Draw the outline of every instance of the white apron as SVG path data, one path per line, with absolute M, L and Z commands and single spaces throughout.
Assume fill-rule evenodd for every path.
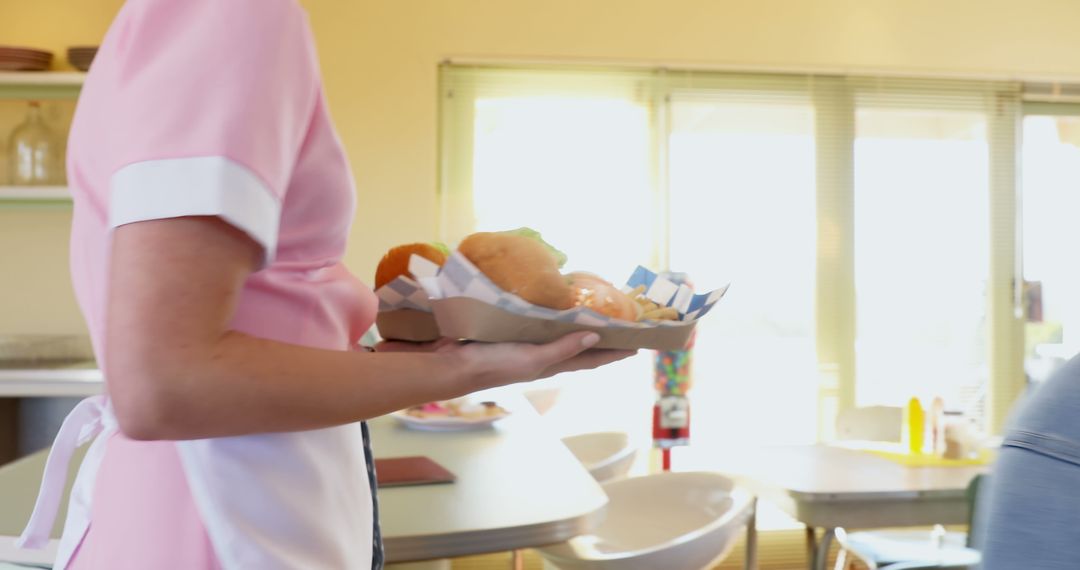
M 193 498 L 220 564 L 226 569 L 367 569 L 373 566 L 374 508 L 364 450 L 363 425 L 357 423 L 319 430 L 254 435 L 175 442 Z M 89 527 L 94 483 L 110 435 L 118 428 L 106 396 L 94 396 L 79 403 L 64 421 L 48 458 L 34 511 L 17 545 L 26 548 L 40 548 L 47 544 L 63 494 L 70 459 L 77 447 L 93 440 L 79 471 L 70 498 L 68 514 L 54 569 L 64 570 Z

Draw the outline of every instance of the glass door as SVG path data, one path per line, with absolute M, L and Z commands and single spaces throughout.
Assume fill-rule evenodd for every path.
M 1023 285 L 1025 344 L 1024 365 L 1029 379 L 1040 383 L 1080 350 L 1080 272 L 1080 268 L 1064 253 L 1072 251 L 1080 242 L 1080 224 L 1076 224 L 1076 214 L 1080 209 L 1080 105 L 1035 104 L 1026 106 L 1023 125 L 1022 178 L 1022 219 Z
M 815 108 L 808 95 L 746 97 L 738 94 L 680 98 L 677 94 L 670 103 L 671 125 L 668 145 L 670 213 L 670 267 L 688 273 L 692 281 L 714 287 L 731 281 L 732 285 L 722 304 L 698 326 L 694 365 L 695 385 L 690 398 L 704 411 L 693 418 L 693 446 L 718 451 L 726 446 L 813 443 L 817 437 L 817 366 L 815 346 L 816 178 Z
M 989 272 L 989 154 L 986 113 L 970 110 L 863 108 L 856 112 L 854 208 L 855 214 L 855 246 L 857 406 L 881 405 L 902 406 L 912 397 L 919 397 L 926 406 L 935 397 L 943 398 L 947 407 L 976 414 L 981 405 L 989 379 L 987 352 L 987 287 Z

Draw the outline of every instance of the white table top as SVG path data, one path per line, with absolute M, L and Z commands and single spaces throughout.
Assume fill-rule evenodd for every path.
M 953 524 L 966 522 L 967 510 L 965 491 L 971 479 L 988 469 L 981 466 L 949 467 L 908 467 L 867 452 L 825 445 L 767 447 L 707 457 L 695 456 L 688 463 L 700 468 L 703 464 L 734 476 L 750 490 L 775 503 L 793 517 L 811 526 L 824 527 L 846 526 L 851 527 L 911 526 L 929 524 Z
M 728 470 L 735 470 L 760 482 L 783 489 L 806 500 L 834 500 L 866 495 L 905 498 L 918 495 L 963 493 L 967 485 L 975 475 L 984 471 L 985 467 L 909 467 L 867 452 L 826 445 L 767 447 L 722 459 L 720 463 Z
M 496 401 L 514 411 L 512 416 L 497 423 L 495 429 L 458 433 L 435 433 L 407 430 L 387 416 L 369 422 L 376 458 L 427 455 L 457 475 L 458 480 L 451 484 L 380 489 L 379 495 L 382 527 L 388 562 L 398 562 L 450 557 L 515 549 L 559 542 L 590 530 L 600 521 L 608 499 L 600 487 L 554 434 L 544 429 L 536 415 L 521 398 L 501 397 Z M 0 535 L 17 535 L 31 508 L 46 455 L 42 452 L 0 469 Z
M 514 415 L 497 423 L 495 429 L 461 433 L 427 433 L 406 429 L 388 417 L 370 422 L 375 457 L 427 455 L 458 476 L 454 484 L 382 489 L 379 493 L 382 529 L 389 561 L 417 560 L 515 549 L 559 542 L 586 532 L 598 523 L 608 499 L 600 487 L 554 434 L 544 429 L 534 411 L 521 398 L 497 400 L 511 409 Z

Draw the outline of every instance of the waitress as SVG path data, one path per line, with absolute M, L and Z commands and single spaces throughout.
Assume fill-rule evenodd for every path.
M 377 304 L 372 292 L 348 273 L 341 262 L 355 209 L 352 176 L 326 106 L 316 54 L 305 14 L 294 0 L 131 0 L 121 9 L 102 44 L 84 86 L 70 135 L 67 173 L 75 200 L 71 244 L 71 270 L 77 296 L 107 380 L 107 395 L 83 401 L 65 421 L 49 459 L 35 511 L 21 541 L 28 548 L 47 543 L 73 447 L 93 439 L 77 477 L 55 567 L 59 569 L 354 569 L 382 567 L 370 450 L 364 420 L 419 403 L 456 397 L 476 390 L 599 366 L 630 355 L 626 352 L 586 350 L 597 342 L 596 334 L 573 334 L 547 345 L 435 343 L 420 351 L 375 354 L 349 350 L 372 324 Z

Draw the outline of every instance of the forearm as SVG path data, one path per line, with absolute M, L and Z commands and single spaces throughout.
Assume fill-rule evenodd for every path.
M 396 348 L 413 352 L 375 354 L 314 349 L 260 339 L 229 330 L 240 292 L 257 265 L 262 251 L 248 235 L 215 217 L 180 217 L 122 225 L 114 231 L 105 330 L 105 375 L 121 431 L 135 439 L 192 439 L 260 433 L 318 429 L 363 420 L 412 405 L 455 397 L 480 389 L 604 365 L 633 354 L 627 351 L 587 351 L 600 340 L 597 334 L 575 333 L 544 345 L 505 343 L 461 345 L 445 341 L 422 346 L 407 344 Z
M 131 376 L 122 380 L 127 393 L 114 390 L 113 399 L 126 414 L 120 414 L 121 428 L 131 436 L 142 439 L 193 439 L 259 433 L 316 429 L 367 419 L 422 402 L 453 398 L 484 387 L 481 376 L 469 377 L 462 360 L 451 353 L 375 353 L 322 350 L 265 340 L 230 331 L 206 346 L 171 347 L 167 350 L 143 349 L 116 355 L 109 372 Z M 134 383 L 146 383 L 137 390 L 130 389 Z

